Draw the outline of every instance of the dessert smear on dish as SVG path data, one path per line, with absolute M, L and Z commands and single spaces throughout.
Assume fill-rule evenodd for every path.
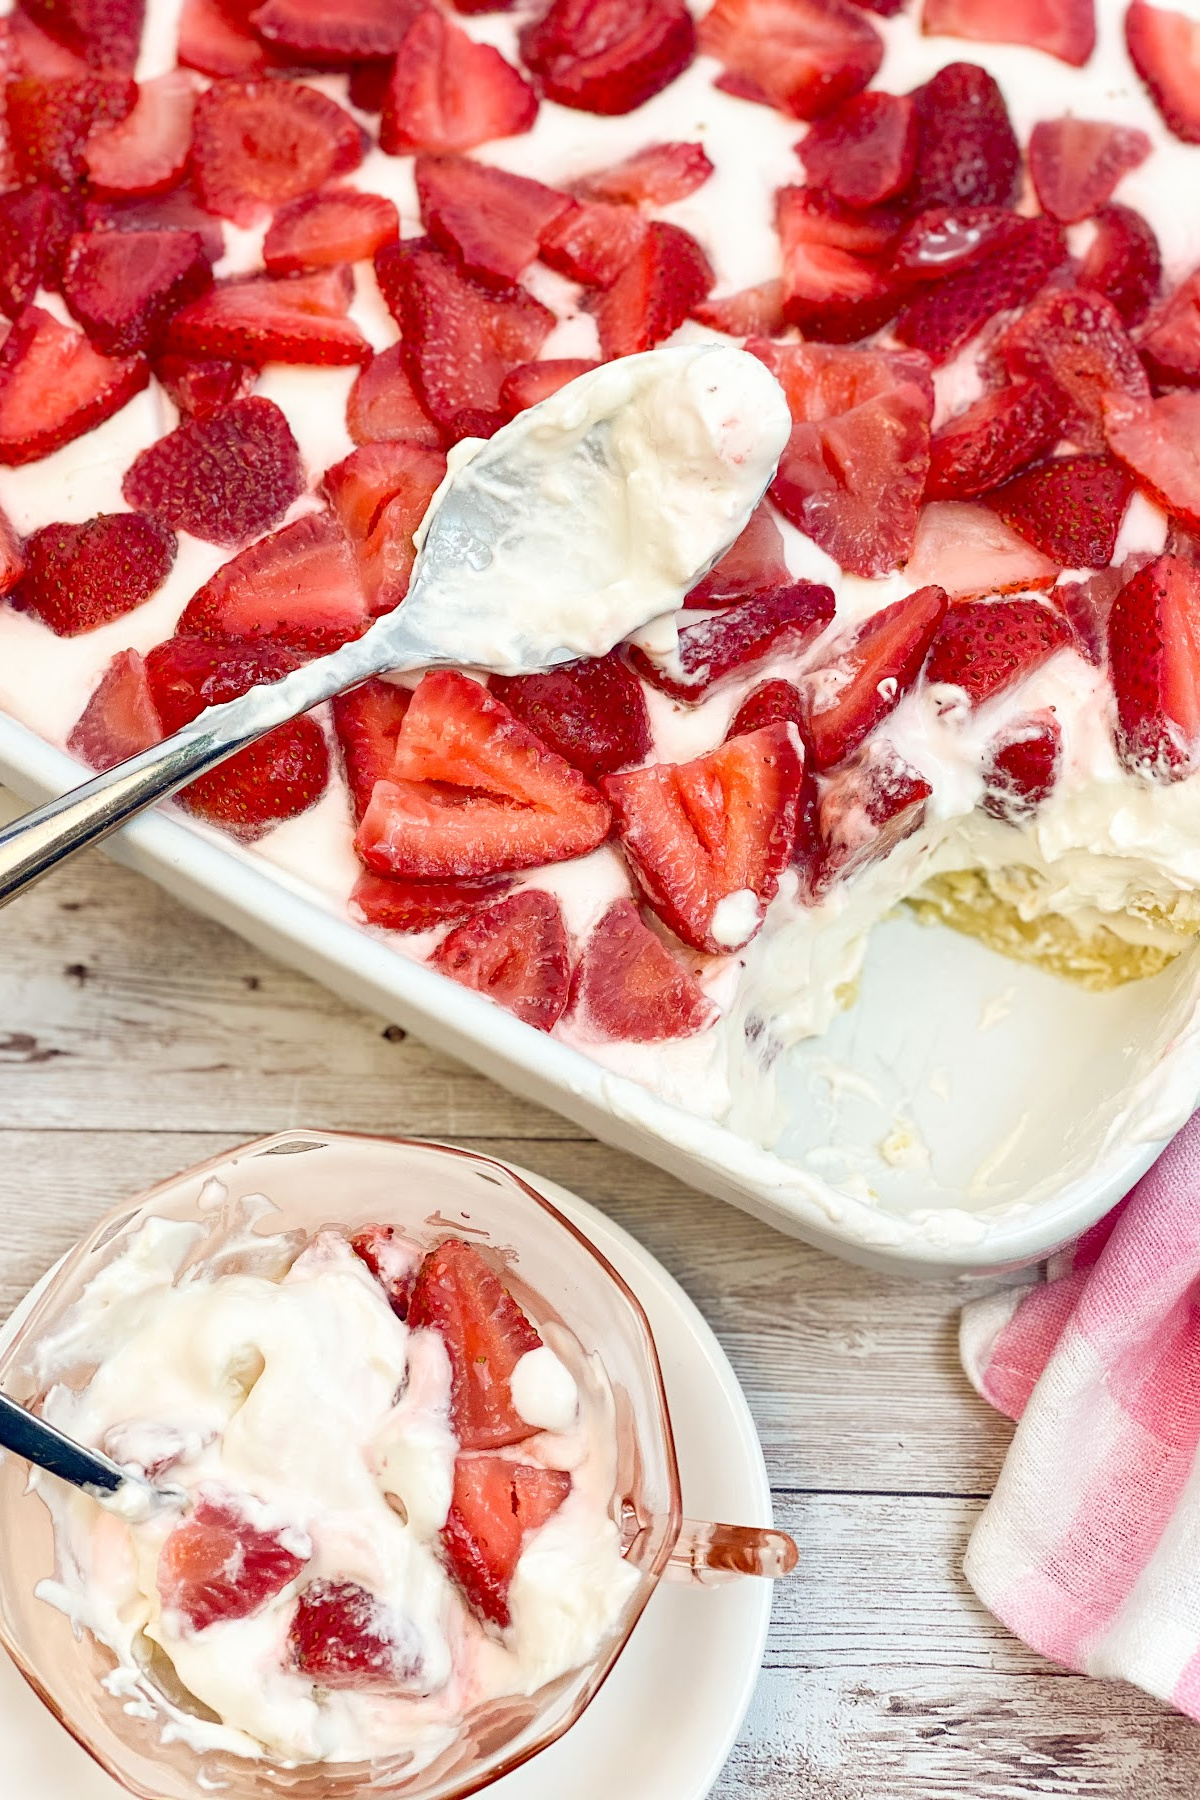
M 354 636 L 405 596 L 420 522 L 453 457 L 580 373 L 661 344 L 743 343 L 779 379 L 793 426 L 767 501 L 673 619 L 606 655 L 543 675 L 482 680 L 467 667 L 365 686 L 272 735 L 189 788 L 181 806 L 393 946 L 692 1109 L 761 1138 L 771 1130 L 771 1066 L 784 1046 L 821 1031 L 853 994 L 871 927 L 899 902 L 1057 973 L 1102 988 L 1159 972 L 1200 930 L 1200 209 L 1200 23 L 1142 0 L 876 0 L 560 0 L 499 10 L 476 0 L 182 0 L 25 0 L 2 24 L 8 78 L 0 218 L 0 502 L 5 510 L 0 706 L 96 768 L 112 764 L 230 697 Z
M 89 1287 L 38 1353 L 48 1419 L 185 1499 L 135 1519 L 54 1482 L 42 1486 L 57 1526 L 58 1574 L 38 1590 L 109 1647 L 117 1661 L 105 1684 L 139 1713 L 196 1747 L 293 1762 L 410 1756 L 423 1767 L 451 1743 L 468 1713 L 504 1696 L 527 1695 L 596 1657 L 617 1630 L 639 1575 L 625 1564 L 611 1508 L 618 1466 L 613 1398 L 602 1368 L 561 1326 L 536 1328 L 503 1284 L 489 1254 L 452 1237 L 425 1254 L 391 1227 L 371 1226 L 350 1238 L 326 1229 L 306 1241 L 245 1237 L 207 1255 L 202 1227 L 149 1220 Z

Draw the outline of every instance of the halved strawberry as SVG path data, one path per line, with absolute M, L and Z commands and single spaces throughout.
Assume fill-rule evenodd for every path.
M 177 53 L 180 64 L 217 78 L 249 78 L 265 73 L 269 59 L 261 41 L 236 19 L 222 0 L 182 0 Z
M 1104 448 L 1102 406 L 1106 394 L 1147 397 L 1150 388 L 1144 367 L 1116 309 L 1101 296 L 1072 288 L 1049 289 L 1005 332 L 996 349 L 1010 375 L 1043 379 L 1060 389 L 1065 401 L 1063 430 L 1082 449 L 1096 450 Z
M 605 777 L 601 788 L 613 806 L 620 842 L 652 909 L 683 942 L 712 954 L 727 954 L 744 946 L 757 932 L 793 850 L 804 765 L 802 746 L 794 725 L 776 724 L 727 743 L 684 765 L 656 764 L 642 770 Z
M 212 268 L 199 235 L 180 231 L 142 232 L 98 231 L 74 234 L 63 261 L 62 295 L 73 316 L 83 325 L 95 347 L 108 355 L 121 355 L 153 347 L 174 312 L 212 286 Z
M 1147 4 L 1145 0 L 1131 0 L 1125 12 L 1125 36 L 1130 58 L 1170 130 L 1185 143 L 1200 143 L 1200 23 L 1188 14 Z
M 533 1430 L 515 1411 L 509 1381 L 522 1356 L 541 1347 L 541 1338 L 482 1250 L 460 1239 L 449 1238 L 428 1253 L 420 1269 L 409 1308 L 409 1328 L 436 1330 L 444 1341 L 451 1367 L 451 1423 L 463 1451 L 490 1450 L 523 1441 Z
M 370 344 L 347 314 L 353 295 L 353 279 L 349 270 L 343 265 L 289 277 L 253 276 L 222 280 L 207 294 L 182 309 L 171 323 L 166 347 L 179 353 L 240 361 L 258 367 L 270 360 L 301 364 L 342 365 L 366 362 L 372 355 Z
M 856 758 L 822 781 L 815 795 L 809 829 L 799 847 L 797 860 L 803 886 L 811 902 L 821 901 L 836 882 L 845 880 L 890 854 L 894 847 L 921 827 L 933 789 L 927 779 L 884 740 L 867 741 Z
M 370 259 L 382 246 L 399 238 L 399 217 L 395 204 L 384 196 L 342 186 L 303 195 L 277 208 L 263 243 L 263 262 L 270 273 L 289 274 L 309 269 Z
M 918 126 L 912 98 L 870 91 L 853 96 L 812 124 L 797 150 L 810 182 L 851 207 L 872 207 L 903 193 L 911 182 L 916 166 Z
M 140 84 L 136 104 L 121 122 L 96 130 L 84 145 L 83 160 L 93 193 L 149 195 L 169 190 L 182 178 L 190 154 L 196 97 L 195 79 L 185 70 L 177 69 Z
M 341 0 L 337 6 L 330 6 L 327 0 L 269 0 L 255 6 L 252 0 L 247 13 L 255 34 L 289 61 L 303 65 L 336 66 L 392 56 L 402 47 L 405 33 L 420 0 Z
M 93 130 L 121 120 L 131 111 L 138 93 L 132 80 L 99 77 L 36 79 L 25 77 L 8 80 L 5 91 L 7 122 L 19 178 L 70 189 L 86 175 L 85 145 Z
M 429 958 L 432 966 L 456 981 L 486 995 L 527 1024 L 546 1033 L 552 1030 L 566 1006 L 569 989 L 569 945 L 559 901 L 538 889 L 527 889 L 499 900 L 449 932 Z
M 1137 400 L 1114 394 L 1104 400 L 1104 426 L 1109 449 L 1132 473 L 1141 489 L 1184 525 L 1200 530 L 1200 393 L 1178 390 L 1155 400 Z
M 880 575 L 903 563 L 910 553 L 928 470 L 933 397 L 929 366 L 924 357 L 907 354 L 750 340 L 748 346 L 782 382 L 792 414 L 793 430 L 770 491 L 778 510 L 849 572 L 864 576 Z
M 987 71 L 972 63 L 957 62 L 946 65 L 913 93 L 920 128 L 917 167 L 910 200 L 915 207 L 952 206 L 1007 206 L 1014 198 L 1019 183 L 1021 154 L 1000 87 Z
M 508 1593 L 527 1534 L 541 1528 L 563 1504 L 571 1489 L 571 1476 L 563 1471 L 486 1455 L 459 1456 L 456 1462 L 452 1503 L 442 1535 L 448 1564 L 470 1606 L 478 1615 L 503 1629 L 511 1623 Z
M 359 636 L 371 618 L 356 561 L 348 540 L 331 513 L 312 513 L 253 543 L 217 570 L 189 601 L 176 628 L 183 633 L 250 640 L 266 638 L 303 653 L 323 653 Z
M 896 314 L 903 296 L 887 255 L 896 233 L 898 218 L 890 208 L 854 212 L 813 188 L 782 187 L 776 195 L 776 222 L 783 258 L 783 317 L 811 337 L 830 342 L 853 342 L 875 331 Z
M 1120 528 L 1134 485 L 1127 471 L 1110 457 L 1082 454 L 1054 459 L 1024 471 L 989 496 L 988 502 L 1002 519 L 1063 568 L 1106 568 L 1112 560 Z
M 648 350 L 672 335 L 709 291 L 714 281 L 713 271 L 701 247 L 691 235 L 676 225 L 656 221 L 649 223 L 637 251 L 611 286 L 590 297 L 586 303 L 595 317 L 603 357 L 607 359 Z
M 993 817 L 1014 823 L 1026 820 L 1047 799 L 1055 786 L 1062 761 L 1062 728 L 1052 709 L 1018 718 L 993 739 L 988 747 L 984 773 L 983 809 Z
M 636 205 L 665 206 L 688 197 L 706 183 L 714 172 L 714 166 L 702 144 L 683 141 L 671 141 L 647 145 L 619 162 L 577 179 L 573 185 L 576 194 L 595 201 Z
M 145 0 L 22 0 L 23 9 L 46 33 L 66 46 L 93 69 L 132 75 L 137 61 L 145 14 Z
M 426 6 L 413 17 L 401 45 L 383 103 L 380 127 L 380 147 L 392 156 L 422 151 L 462 152 L 494 139 L 523 134 L 532 128 L 538 109 L 537 96 L 523 76 L 490 45 L 476 42 L 434 7 Z
M 174 354 L 165 354 L 156 358 L 153 365 L 155 375 L 183 418 L 207 419 L 248 394 L 254 385 L 256 371 L 246 365 L 222 359 L 194 359 Z
M 455 671 L 435 671 L 423 677 L 401 728 L 392 779 L 378 783 L 355 842 L 365 863 L 379 873 L 427 879 L 488 875 L 571 858 L 596 848 L 609 833 L 610 809 L 580 773 L 548 748 L 480 685 Z
M 224 253 L 224 229 L 217 219 L 202 209 L 189 189 L 180 187 L 158 195 L 98 199 L 85 201 L 83 225 L 86 230 L 146 231 L 151 230 L 176 230 L 193 232 L 201 236 L 207 256 L 215 263 Z
M 930 684 L 951 684 L 963 690 L 972 706 L 980 705 L 1011 687 L 1072 641 L 1070 626 L 1058 610 L 1038 600 L 1023 598 L 962 602 L 949 607 L 930 650 L 925 675 Z
M 79 760 L 96 770 L 107 770 L 159 742 L 164 734 L 150 691 L 143 660 L 137 651 L 127 650 L 113 656 L 68 738 L 68 749 Z
M 627 651 L 635 667 L 653 685 L 677 699 L 696 701 L 725 679 L 746 673 L 778 655 L 799 656 L 834 617 L 834 597 L 831 588 L 803 580 L 754 595 L 680 626 L 677 647 L 668 659 L 657 659 L 637 645 Z
M 696 48 L 696 29 L 684 0 L 553 0 L 546 12 L 522 28 L 519 39 L 521 56 L 546 97 L 562 105 L 600 114 L 624 114 L 636 109 L 667 86 L 692 62 Z
M 939 281 L 972 265 L 1021 234 L 1022 218 L 1001 205 L 957 204 L 930 206 L 913 217 L 901 232 L 891 251 L 892 264 L 898 273 L 910 282 Z
M 461 156 L 425 155 L 417 157 L 414 172 L 422 220 L 433 241 L 459 259 L 467 271 L 507 283 L 515 281 L 523 269 L 537 257 L 541 240 L 573 205 L 570 197 L 543 184 Z
M 868 85 L 883 61 L 883 41 L 858 8 L 844 0 L 718 0 L 699 23 L 699 48 L 724 65 L 716 85 L 728 92 L 773 106 L 800 119 L 816 119 Z
M 409 441 L 398 440 L 365 445 L 327 471 L 323 479 L 324 488 L 352 544 L 371 612 L 376 615 L 397 606 L 407 592 L 416 553 L 413 537 L 447 468 L 443 452 Z
M 782 280 L 774 279 L 731 294 L 709 298 L 693 308 L 692 316 L 700 323 L 738 339 L 756 335 L 773 336 L 781 335 L 785 328 L 783 307 L 784 293 Z
M 299 1533 L 285 1534 L 256 1525 L 248 1507 L 237 1495 L 203 1491 L 190 1513 L 167 1537 L 159 1554 L 156 1583 L 163 1610 L 180 1615 L 186 1629 L 198 1633 L 217 1623 L 249 1618 L 259 1611 L 299 1575 L 309 1557 L 299 1553 Z
M 289 1633 L 289 1649 L 292 1666 L 324 1690 L 381 1690 L 388 1693 L 421 1688 L 424 1671 L 421 1645 L 415 1626 L 375 1594 L 354 1581 L 319 1579 L 310 1582 L 300 1593 Z
M 174 532 L 156 520 L 135 512 L 98 515 L 84 524 L 51 524 L 33 533 L 25 543 L 25 572 L 20 591 L 22 608 L 37 617 L 59 636 L 74 636 L 97 628 L 141 605 L 163 584 L 174 562 L 177 544 Z
M 235 546 L 275 525 L 306 485 L 298 447 L 282 410 L 270 400 L 250 395 L 203 419 L 190 419 L 148 447 L 131 463 L 121 487 L 126 502 L 178 529 L 217 544 Z
M 379 677 L 373 677 L 359 686 L 335 696 L 332 703 L 333 721 L 342 752 L 355 818 L 360 819 L 368 806 L 376 781 L 387 778 L 392 771 L 400 728 L 411 699 L 411 691 Z
M 206 208 L 245 227 L 263 220 L 275 206 L 307 193 L 356 168 L 363 158 L 362 132 L 351 116 L 326 95 L 295 81 L 218 81 L 201 96 L 196 107 L 192 147 L 192 167 L 197 190 Z
M 605 911 L 586 943 L 572 979 L 568 1012 L 575 1026 L 586 1035 L 614 1041 L 657 1042 L 691 1036 L 713 1023 L 718 1011 L 693 976 L 644 923 L 634 902 L 618 899 Z
M 1089 60 L 1096 43 L 1094 0 L 923 0 L 922 32 L 993 43 L 1019 44 L 1042 52 L 1078 67 Z
M 791 723 L 802 728 L 805 715 L 804 698 L 794 684 L 781 678 L 772 678 L 758 685 L 740 705 L 725 736 L 730 739 L 750 734 L 772 724 Z
M 1154 312 L 1139 335 L 1138 349 L 1154 381 L 1164 386 L 1200 386 L 1200 269 L 1187 277 Z
M 541 237 L 540 259 L 555 270 L 588 286 L 610 288 L 645 244 L 650 225 L 636 209 L 624 204 L 585 201 L 576 203 Z
M 983 505 L 951 501 L 930 503 L 922 509 L 906 570 L 907 579 L 919 586 L 936 580 L 952 598 L 966 598 L 1053 586 L 1060 568 Z
M 510 418 L 550 397 L 572 380 L 600 366 L 596 361 L 582 358 L 540 360 L 520 364 L 505 376 L 500 389 L 500 406 L 506 417 Z
M 0 309 L 13 320 L 34 300 L 39 287 L 56 288 L 60 286 L 62 257 L 79 220 L 75 197 L 45 186 L 35 185 L 0 194 Z
M 520 677 L 492 677 L 489 690 L 546 745 L 592 780 L 647 758 L 651 750 L 650 724 L 641 684 L 616 651 L 603 658 L 576 662 L 546 672 Z
M 352 440 L 360 446 L 370 442 L 404 439 L 435 449 L 442 448 L 443 433 L 424 410 L 404 366 L 404 346 L 399 342 L 373 356 L 357 375 L 347 400 L 346 416 L 347 428 Z
M 110 417 L 146 386 L 150 367 L 142 355 L 110 359 L 95 351 L 86 337 L 35 306 L 28 306 L 17 318 L 0 349 L 0 465 L 17 466 L 42 458 Z
M 968 499 L 989 491 L 1051 447 L 1059 437 L 1062 400 L 1059 391 L 1037 380 L 1011 384 L 987 393 L 949 421 L 932 437 L 929 475 L 925 492 L 929 499 Z
M 364 871 L 350 896 L 349 909 L 352 916 L 379 928 L 404 933 L 418 933 L 473 917 L 507 892 L 512 885 L 512 876 L 502 876 L 434 881 L 393 878 Z
M 1068 115 L 1055 120 L 1039 121 L 1032 130 L 1028 150 L 1029 169 L 1042 209 L 1063 223 L 1076 223 L 1092 215 L 1109 200 L 1122 177 L 1142 164 L 1151 153 L 1152 143 L 1145 131 L 1104 121 L 1088 121 Z
M 1162 278 L 1162 258 L 1157 236 L 1141 214 L 1126 206 L 1113 203 L 1099 209 L 1094 219 L 1094 235 L 1079 267 L 1078 285 L 1104 295 L 1116 308 L 1127 327 L 1133 328 L 1144 319 L 1159 291 Z
M 946 362 L 974 336 L 998 312 L 1028 304 L 1067 257 L 1067 245 L 1062 229 L 1055 220 L 1042 217 L 1021 221 L 1020 229 L 996 250 L 934 286 L 924 288 L 901 312 L 894 329 L 902 342 L 925 351 L 936 364 Z
M 828 650 L 798 681 L 804 704 L 803 736 L 810 765 L 825 770 L 847 758 L 897 705 L 916 680 L 946 612 L 948 598 L 940 587 L 928 586 L 882 608 Z
M 782 535 L 768 504 L 763 501 L 755 510 L 743 531 L 725 554 L 689 592 L 684 601 L 685 608 L 708 608 L 724 605 L 789 585 L 792 580 L 785 559 Z
M 1116 740 L 1121 759 L 1130 770 L 1163 783 L 1183 779 L 1194 770 L 1200 739 L 1200 573 L 1188 560 L 1164 554 L 1142 568 L 1122 587 L 1113 605 L 1109 623 L 1109 657 L 1118 718 Z

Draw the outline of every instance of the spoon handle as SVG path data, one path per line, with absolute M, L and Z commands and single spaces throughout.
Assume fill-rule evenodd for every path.
M 126 1480 L 124 1472 L 107 1458 L 75 1442 L 4 1394 L 0 1393 L 0 1446 L 77 1487 L 105 1493 L 116 1493 Z

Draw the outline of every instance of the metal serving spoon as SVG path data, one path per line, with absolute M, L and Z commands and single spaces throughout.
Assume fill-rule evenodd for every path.
M 783 392 L 762 363 L 738 349 L 703 344 L 660 350 L 602 365 L 518 417 L 483 445 L 456 447 L 446 479 L 427 515 L 410 589 L 404 603 L 351 643 L 233 701 L 211 708 L 173 736 L 23 817 L 0 833 L 0 906 L 77 852 L 98 841 L 273 728 L 375 674 L 457 665 L 519 675 L 606 653 L 619 641 L 680 606 L 684 595 L 739 535 L 772 477 L 792 425 Z
M 115 1504 L 127 1515 L 142 1516 L 159 1504 L 182 1504 L 186 1497 L 181 1490 L 159 1487 L 126 1470 L 98 1451 L 85 1447 L 0 1392 L 0 1447 L 77 1487 L 104 1503 Z

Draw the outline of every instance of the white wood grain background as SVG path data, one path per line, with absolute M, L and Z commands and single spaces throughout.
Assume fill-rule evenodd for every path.
M 973 1396 L 958 1368 L 953 1341 L 960 1294 L 951 1283 L 915 1286 L 848 1268 L 585 1138 L 570 1124 L 513 1097 L 374 1016 L 352 1009 L 93 852 L 5 912 L 0 930 L 0 1317 L 102 1209 L 156 1180 L 252 1136 L 294 1125 L 407 1132 L 459 1140 L 514 1158 L 573 1188 L 632 1230 L 677 1277 L 714 1325 L 745 1387 L 763 1439 L 779 1520 L 802 1544 L 801 1572 L 779 1588 L 765 1667 L 748 1724 L 715 1792 L 725 1800 L 1011 1800 L 1066 1795 L 1073 1800 L 1180 1800 L 1200 1794 L 1200 1730 L 1131 1689 L 1066 1675 L 1029 1653 L 980 1609 L 959 1573 L 962 1548 L 1003 1459 L 1009 1429 Z

